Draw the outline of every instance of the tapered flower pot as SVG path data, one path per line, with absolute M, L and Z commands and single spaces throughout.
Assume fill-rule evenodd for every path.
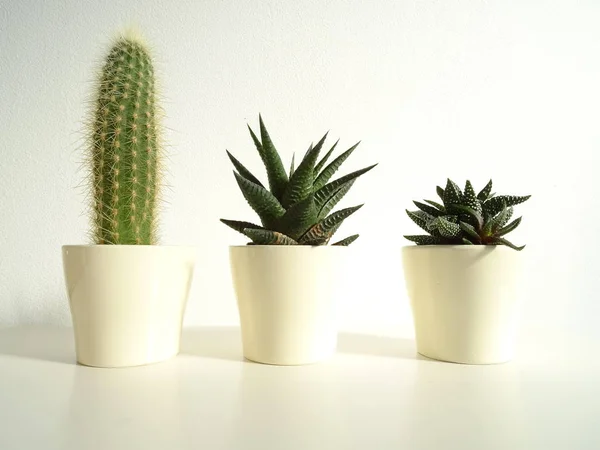
M 518 299 L 523 288 L 519 282 L 522 253 L 503 246 L 408 246 L 403 248 L 403 263 L 407 289 L 414 320 L 417 350 L 422 355 L 439 360 L 469 364 L 491 364 L 507 362 L 513 358 L 517 325 Z
M 238 304 L 241 326 L 244 357 L 255 362 L 279 365 L 297 365 L 314 363 L 328 359 L 335 352 L 337 340 L 336 297 L 339 292 L 340 275 L 348 251 L 346 247 L 276 246 L 249 245 L 230 247 L 231 271 Z
M 191 247 L 128 245 L 102 245 L 82 246 L 62 246 L 63 261 L 66 284 L 74 329 L 77 359 L 80 364 L 99 367 L 122 367 L 144 365 L 166 360 L 176 355 L 179 351 L 181 328 L 188 295 L 192 280 L 195 261 L 195 249 Z

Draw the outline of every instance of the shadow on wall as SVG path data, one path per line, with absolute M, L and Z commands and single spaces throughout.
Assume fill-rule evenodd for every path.
M 7 355 L 31 359 L 35 359 L 66 364 L 76 364 L 75 350 L 74 346 L 73 333 L 71 328 L 34 325 L 29 326 L 23 326 L 0 329 L 0 355 Z
M 64 327 L 41 326 L 23 326 L 0 329 L 0 355 L 6 355 L 24 358 L 42 360 L 66 364 L 76 364 L 75 350 L 72 329 Z M 201 327 L 184 329 L 181 344 L 181 355 L 235 361 L 239 362 L 243 361 L 240 329 L 236 327 Z M 342 332 L 338 338 L 338 353 L 347 354 L 356 354 L 383 357 L 411 359 L 427 359 L 417 354 L 415 348 L 413 340 Z

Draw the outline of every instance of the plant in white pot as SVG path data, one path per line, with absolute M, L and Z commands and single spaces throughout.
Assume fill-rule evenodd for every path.
M 407 288 L 415 325 L 417 351 L 427 357 L 445 361 L 470 364 L 489 364 L 506 362 L 512 359 L 515 344 L 518 300 L 522 289 L 519 280 L 523 247 L 517 247 L 504 237 L 520 225 L 521 217 L 510 221 L 514 206 L 527 200 L 531 196 L 498 196 L 491 193 L 492 180 L 477 195 L 468 180 L 463 192 L 453 181 L 448 180 L 445 188 L 436 187 L 442 203 L 428 200 L 423 203 L 414 201 L 418 211 L 407 211 L 410 218 L 429 234 L 404 236 L 418 245 L 403 247 L 403 264 Z
M 244 357 L 255 362 L 280 365 L 296 365 L 313 363 L 327 359 L 336 350 L 337 330 L 335 316 L 335 295 L 340 282 L 338 274 L 347 256 L 347 248 L 359 235 L 353 235 L 328 246 L 329 241 L 345 219 L 358 210 L 362 205 L 331 212 L 352 186 L 358 177 L 372 169 L 373 165 L 341 177 L 333 181 L 328 181 L 359 144 L 353 146 L 327 165 L 337 143 L 318 161 L 319 155 L 328 134 L 311 146 L 296 169 L 293 160 L 288 174 L 260 116 L 260 139 L 250 128 L 250 133 L 267 171 L 268 189 L 234 157 L 227 152 L 235 168 L 234 175 L 245 198 L 260 218 L 261 225 L 246 222 L 222 219 L 222 222 L 251 239 L 251 245 L 230 247 L 231 270 L 238 303 L 241 325 Z
M 127 34 L 114 40 L 99 75 L 92 112 L 89 122 L 88 159 L 93 245 L 67 245 L 62 248 L 64 270 L 75 337 L 77 360 L 81 364 L 99 367 L 118 367 L 142 365 L 166 360 L 178 353 L 182 321 L 195 264 L 195 251 L 192 247 L 157 246 L 157 211 L 160 207 L 162 149 L 153 65 L 148 49 L 135 34 Z

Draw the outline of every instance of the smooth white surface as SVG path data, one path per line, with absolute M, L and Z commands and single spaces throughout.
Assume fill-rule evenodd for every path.
M 557 327 L 596 332 L 600 308 L 597 291 L 600 211 L 600 183 L 596 182 L 600 155 L 600 3 L 596 0 L 443 0 L 304 0 L 292 1 L 178 0 L 115 0 L 100 2 L 88 0 L 0 0 L 0 322 L 6 324 L 45 322 L 68 325 L 69 316 L 60 263 L 60 245 L 87 242 L 80 163 L 81 127 L 96 63 L 114 29 L 126 22 L 137 22 L 156 51 L 163 94 L 170 155 L 167 198 L 162 231 L 164 244 L 196 245 L 201 249 L 197 280 L 190 297 L 186 325 L 238 323 L 228 264 L 228 246 L 246 241 L 217 219 L 255 220 L 236 184 L 224 149 L 228 149 L 264 181 L 264 172 L 246 128 L 247 121 L 256 126 L 261 111 L 287 167 L 294 151 L 299 156 L 329 128 L 331 141 L 340 137 L 340 151 L 362 139 L 361 145 L 344 165 L 344 173 L 378 162 L 379 166 L 356 182 L 341 207 L 366 203 L 340 230 L 338 235 L 362 234 L 353 246 L 363 252 L 363 264 L 348 271 L 349 293 L 340 311 L 344 328 L 369 331 L 411 323 L 410 313 L 401 275 L 400 247 L 406 243 L 400 236 L 419 231 L 404 212 L 413 199 L 435 198 L 435 187 L 449 176 L 462 184 L 468 176 L 480 188 L 492 177 L 499 193 L 534 194 L 531 200 L 515 209 L 525 219 L 510 239 L 528 246 L 530 295 L 524 306 L 525 323 L 551 323 Z
M 232 278 L 238 302 L 245 357 L 256 362 L 285 365 L 311 364 L 329 358 L 335 350 L 337 337 L 337 324 L 336 307 L 339 302 L 340 285 L 344 284 L 343 272 L 352 248 L 325 246 L 318 247 L 302 246 L 232 246 L 230 252 Z
M 600 432 L 597 422 L 600 412 L 600 365 L 596 356 L 598 343 L 540 329 L 528 334 L 513 363 L 493 366 L 466 366 L 416 358 L 413 340 L 342 333 L 337 356 L 322 364 L 291 367 L 270 366 L 241 361 L 240 332 L 236 329 L 190 329 L 183 333 L 182 354 L 168 362 L 136 368 L 106 370 L 75 366 L 71 330 L 36 327 L 0 330 L 0 448 L 14 450 L 133 450 L 137 449 L 284 450 L 328 449 L 427 450 L 453 449 L 470 450 L 595 450 L 600 448 Z
M 519 309 L 525 288 L 526 278 L 522 272 L 523 260 L 527 255 L 504 246 L 405 246 L 402 250 L 404 272 L 413 315 L 417 350 L 425 356 L 439 360 L 470 364 L 493 364 L 506 362 L 513 358 Z
M 173 357 L 179 352 L 181 331 L 186 304 L 193 278 L 197 249 L 193 247 L 109 245 L 96 246 L 64 246 L 62 250 L 66 285 L 75 334 L 77 359 L 82 364 L 99 367 L 124 367 L 155 363 Z

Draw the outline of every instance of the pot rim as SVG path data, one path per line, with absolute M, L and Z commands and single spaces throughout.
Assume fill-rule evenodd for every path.
M 180 249 L 189 248 L 187 249 L 198 248 L 194 245 L 145 245 L 129 244 L 125 245 L 117 244 L 66 244 L 61 246 L 62 249 L 71 248 L 121 248 L 119 249 L 128 248 L 145 248 L 143 249 L 152 248 L 167 248 Z
M 229 249 L 238 248 L 243 248 L 252 249 L 259 248 L 263 249 L 270 248 L 289 249 L 302 250 L 310 249 L 314 251 L 318 249 L 332 249 L 336 251 L 343 249 L 348 249 L 348 246 L 342 246 L 324 245 L 320 246 L 300 245 L 229 245 Z
M 460 251 L 494 251 L 492 250 L 501 251 L 505 251 L 509 250 L 512 252 L 519 252 L 505 245 L 418 245 L 406 245 L 402 246 L 402 251 L 414 251 L 412 249 L 420 249 L 417 251 L 421 251 L 425 249 L 431 250 L 432 249 L 446 249 L 444 250 L 452 249 Z

